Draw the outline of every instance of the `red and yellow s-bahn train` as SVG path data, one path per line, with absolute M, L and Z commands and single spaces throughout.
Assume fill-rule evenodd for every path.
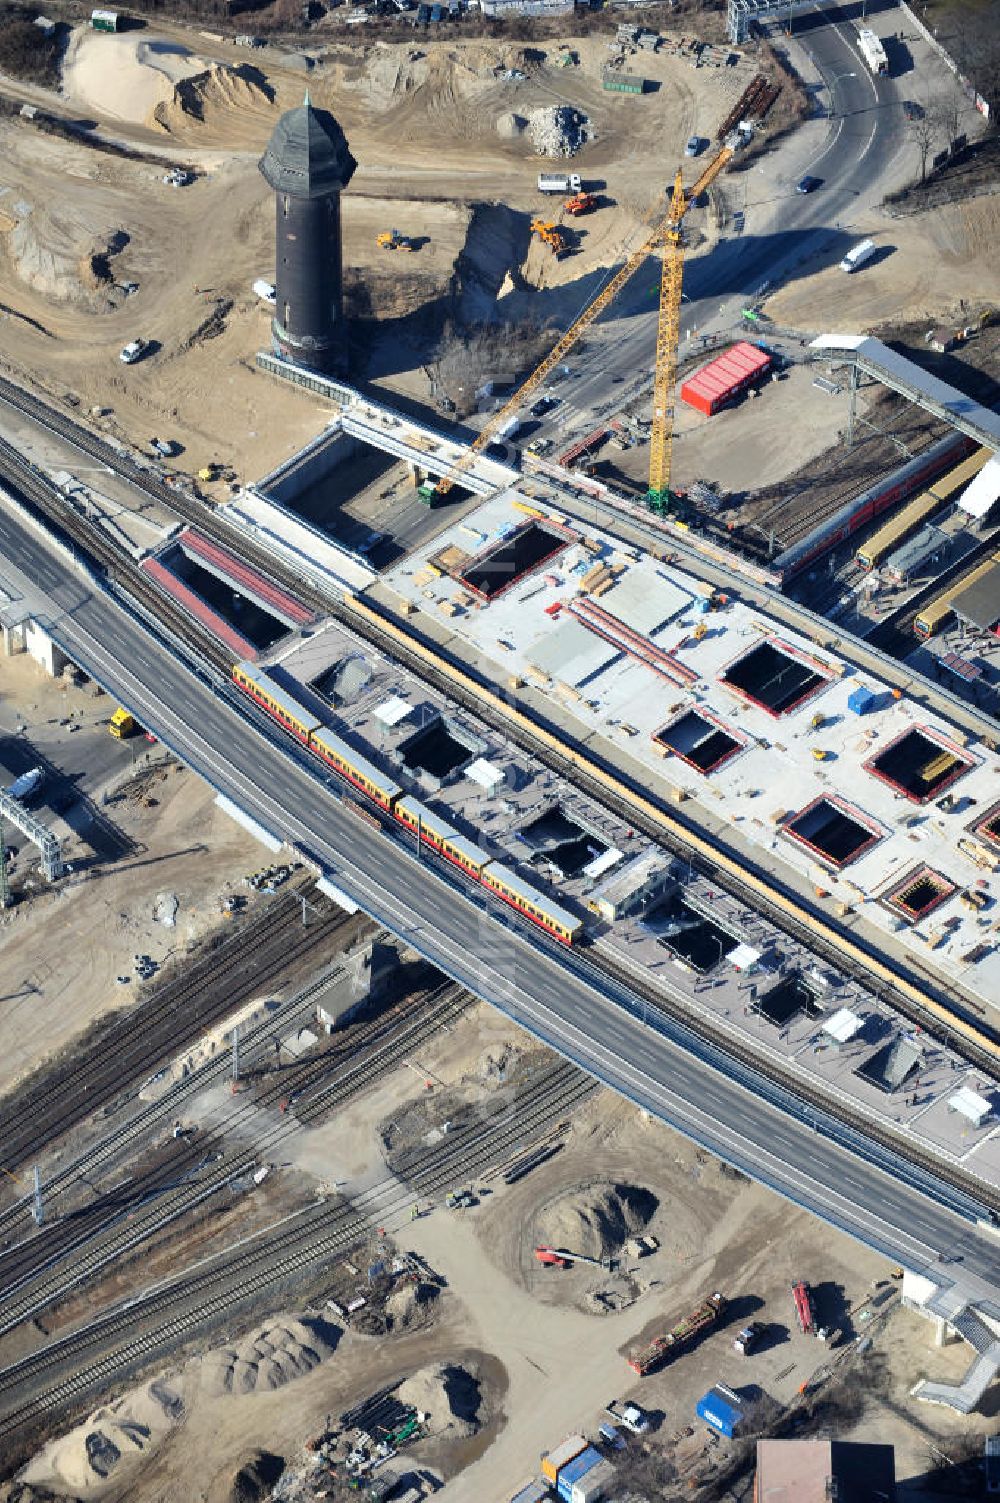
M 514 870 L 492 857 L 453 828 L 436 813 L 411 796 L 317 719 L 314 713 L 289 694 L 263 670 L 246 661 L 233 666 L 233 681 L 299 742 L 427 846 L 562 943 L 572 945 L 583 933 L 583 922 L 522 879 Z

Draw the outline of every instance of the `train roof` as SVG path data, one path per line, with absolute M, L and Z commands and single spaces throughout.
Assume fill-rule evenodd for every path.
M 546 914 L 568 929 L 575 929 L 581 927 L 581 920 L 575 915 L 563 908 L 546 894 L 523 879 L 511 867 L 495 861 L 490 864 L 488 876 L 496 879 L 501 882 L 517 897 L 523 901 L 535 905 L 544 910 Z
M 321 726 L 319 730 L 313 734 L 312 741 L 315 746 L 332 752 L 349 764 L 354 770 L 360 774 L 389 800 L 402 792 L 402 788 L 377 767 L 327 727 Z
M 296 721 L 307 731 L 314 732 L 323 725 L 313 711 L 305 706 L 286 691 L 266 672 L 249 663 L 239 663 L 240 670 L 247 679 L 258 688 L 267 694 L 284 713 Z
M 463 836 L 449 823 L 417 799 L 408 796 L 398 801 L 396 808 L 406 813 L 414 820 L 419 819 L 421 827 L 439 837 L 444 836 L 459 855 L 470 864 L 481 868 L 491 860 L 489 853 L 472 841 Z

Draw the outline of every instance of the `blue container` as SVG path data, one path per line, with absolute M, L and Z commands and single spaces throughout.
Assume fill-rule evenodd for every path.
M 592 1446 L 588 1447 L 560 1469 L 557 1478 L 557 1495 L 565 1503 L 571 1503 L 572 1488 L 590 1469 L 602 1460 L 601 1454 Z
M 879 697 L 876 692 L 864 686 L 860 686 L 851 692 L 848 699 L 848 707 L 851 712 L 860 715 L 867 713 L 877 707 Z
M 701 614 L 707 613 L 711 608 L 711 602 L 709 598 L 701 597 L 695 601 L 695 609 L 696 613 Z
M 740 1406 L 714 1388 L 704 1395 L 696 1404 L 696 1415 L 718 1433 L 729 1439 L 733 1437 L 741 1419 Z

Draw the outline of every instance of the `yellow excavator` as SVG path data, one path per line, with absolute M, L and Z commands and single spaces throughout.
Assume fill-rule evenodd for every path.
M 413 252 L 415 248 L 411 239 L 403 235 L 395 228 L 390 231 L 380 232 L 377 236 L 377 246 L 382 249 L 389 250 L 398 250 L 406 252 Z

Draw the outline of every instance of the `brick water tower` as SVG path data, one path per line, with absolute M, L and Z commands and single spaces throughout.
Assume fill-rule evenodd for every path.
M 329 111 L 313 108 L 307 92 L 303 105 L 284 114 L 278 122 L 259 165 L 264 178 L 276 193 L 276 235 L 275 312 L 272 324 L 274 344 L 280 355 L 321 373 L 336 373 L 346 368 L 347 344 L 343 313 L 340 193 L 349 183 L 357 166 L 340 125 Z

